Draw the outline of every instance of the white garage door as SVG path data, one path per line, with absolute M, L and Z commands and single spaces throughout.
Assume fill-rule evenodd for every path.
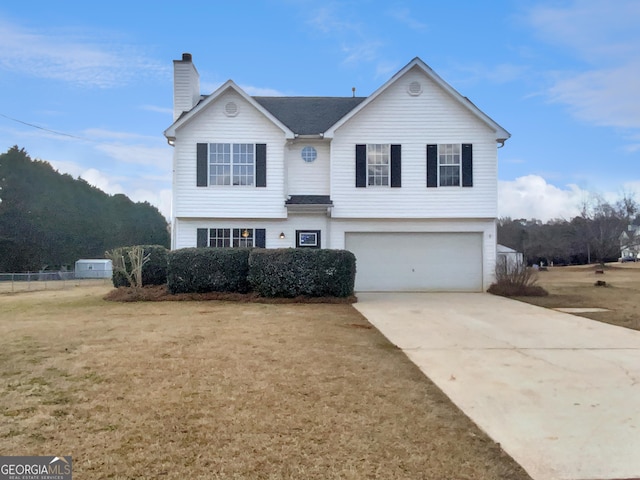
M 354 253 L 357 260 L 356 291 L 482 291 L 482 233 L 346 233 L 346 249 Z

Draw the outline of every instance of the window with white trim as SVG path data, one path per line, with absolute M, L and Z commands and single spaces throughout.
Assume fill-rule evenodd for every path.
M 211 228 L 209 231 L 209 246 L 216 248 L 225 248 L 232 247 L 236 248 L 245 247 L 249 248 L 254 247 L 254 229 L 244 228 L 236 228 L 232 229 L 228 228 Z
M 255 148 L 254 144 L 209 143 L 209 185 L 253 186 L 255 175 Z
M 439 186 L 460 186 L 461 176 L 461 144 L 438 144 L 438 160 L 439 182 Z
M 390 144 L 367 144 L 367 168 L 368 186 L 389 186 L 390 170 Z

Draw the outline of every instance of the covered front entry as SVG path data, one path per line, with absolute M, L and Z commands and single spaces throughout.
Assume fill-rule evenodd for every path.
M 346 249 L 354 253 L 357 260 L 357 271 L 355 285 L 356 291 L 483 291 L 483 264 L 482 233 L 477 232 L 463 233 L 376 232 L 347 232 L 345 239 Z

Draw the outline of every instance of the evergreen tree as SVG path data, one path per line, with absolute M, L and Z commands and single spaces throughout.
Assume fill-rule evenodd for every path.
M 146 244 L 170 245 L 166 221 L 157 209 L 148 203 L 135 203 L 125 196 L 120 194 L 111 196 L 90 185 L 85 181 L 57 172 L 48 162 L 31 159 L 24 149 L 15 146 L 0 156 L 0 272 L 37 271 L 46 268 L 59 268 L 64 265 L 72 266 L 79 258 L 103 258 L 105 251 L 122 246 Z

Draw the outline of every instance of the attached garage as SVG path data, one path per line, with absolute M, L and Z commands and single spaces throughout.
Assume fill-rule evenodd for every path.
M 345 248 L 355 254 L 357 260 L 356 291 L 483 291 L 483 237 L 481 232 L 456 233 L 399 233 L 346 232 L 345 237 Z

